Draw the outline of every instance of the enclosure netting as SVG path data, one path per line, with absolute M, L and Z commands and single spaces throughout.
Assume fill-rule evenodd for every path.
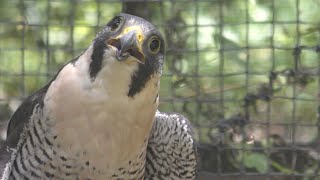
M 24 99 L 49 81 L 64 64 L 78 55 L 89 46 L 95 35 L 112 17 L 120 12 L 125 12 L 141 16 L 155 24 L 165 36 L 167 52 L 160 93 L 160 110 L 169 112 L 173 111 L 183 114 L 192 122 L 198 144 L 200 179 L 319 179 L 320 123 L 319 111 L 320 79 L 320 0 L 314 0 L 156 0 L 148 1 L 129 0 L 125 1 L 99 0 L 45 0 L 41 1 L 31 0 L 0 0 L 0 105 L 1 137 L 5 139 L 5 130 L 7 121 L 18 106 Z

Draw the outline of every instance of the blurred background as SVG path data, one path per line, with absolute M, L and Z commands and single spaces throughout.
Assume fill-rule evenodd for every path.
M 157 26 L 165 36 L 167 49 L 166 61 L 161 82 L 160 99 L 160 110 L 170 112 L 174 111 L 184 114 L 193 124 L 198 145 L 200 165 L 200 179 L 295 179 L 307 180 L 319 179 L 320 161 L 320 101 L 320 0 L 314 0 L 140 0 L 40 0 L 0 0 L 0 127 L 1 141 L 5 139 L 5 131 L 8 119 L 24 99 L 48 82 L 65 63 L 77 56 L 87 48 L 97 33 L 112 17 L 120 12 L 125 12 L 143 17 Z

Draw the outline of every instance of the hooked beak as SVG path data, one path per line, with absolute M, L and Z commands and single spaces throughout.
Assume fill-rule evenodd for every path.
M 127 60 L 129 56 L 131 56 L 135 57 L 137 61 L 143 64 L 145 63 L 145 57 L 141 49 L 142 45 L 138 42 L 137 37 L 136 31 L 134 30 L 132 30 L 128 32 L 120 35 L 118 37 L 110 39 L 107 42 L 107 44 L 115 47 L 116 49 L 117 47 L 116 57 L 118 61 L 125 61 Z

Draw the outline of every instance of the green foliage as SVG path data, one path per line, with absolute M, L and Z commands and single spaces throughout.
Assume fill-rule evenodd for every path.
M 295 0 L 268 1 L 264 0 L 174 1 L 165 0 L 161 2 L 148 2 L 143 10 L 137 9 L 141 12 L 147 9 L 150 19 L 163 33 L 166 39 L 167 53 L 160 92 L 160 110 L 180 112 L 189 118 L 195 126 L 197 140 L 202 143 L 214 144 L 218 142 L 227 147 L 242 147 L 251 125 L 262 125 L 254 128 L 257 143 L 264 143 L 264 148 L 273 147 L 266 141 L 272 134 L 281 135 L 285 142 L 305 144 L 316 142 L 319 137 L 317 126 L 319 119 L 318 111 L 319 77 L 319 52 L 315 50 L 320 41 L 319 2 L 314 0 L 300 2 L 298 8 Z M 64 1 L 60 0 L 46 1 L 13 0 L 0 2 L 0 103 L 8 107 L 11 99 L 24 98 L 43 86 L 64 64 L 78 55 L 87 47 L 100 29 L 111 17 L 120 12 L 123 4 L 119 1 L 101 1 L 79 0 Z M 298 172 L 287 162 L 279 162 L 271 159 L 267 165 L 267 154 L 250 151 L 246 153 L 235 153 L 235 156 L 228 156 L 228 162 L 232 162 L 232 167 L 240 167 L 242 163 L 245 168 L 264 173 L 271 168 L 277 172 L 288 173 Z M 305 166 L 303 171 L 310 173 L 315 171 L 314 163 Z M 227 125 L 229 131 L 221 131 L 221 124 Z M 241 140 L 234 140 L 235 135 L 242 136 Z M 246 117 L 243 121 L 234 117 Z M 264 132 L 261 136 L 255 132 Z
M 253 168 L 257 170 L 260 173 L 266 173 L 268 169 L 267 158 L 268 157 L 260 153 L 247 153 L 249 154 L 245 154 L 243 158 L 244 165 L 249 168 Z

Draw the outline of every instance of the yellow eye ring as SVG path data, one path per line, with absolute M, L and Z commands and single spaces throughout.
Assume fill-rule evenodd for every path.
M 160 51 L 160 47 L 161 43 L 158 37 L 154 36 L 152 36 L 149 40 L 148 47 L 149 45 L 149 50 L 154 54 L 158 53 Z

